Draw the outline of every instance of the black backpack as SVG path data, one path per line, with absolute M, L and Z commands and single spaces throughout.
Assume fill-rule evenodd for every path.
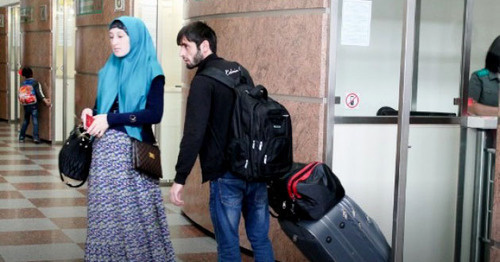
M 269 97 L 266 88 L 261 85 L 253 86 L 250 76 L 244 67 L 238 66 L 242 76 L 237 79 L 227 75 L 224 70 L 213 67 L 204 68 L 199 74 L 212 78 L 233 89 L 236 97 L 231 123 L 230 136 L 226 150 L 230 171 L 248 181 L 266 181 L 284 174 L 289 170 L 293 163 L 292 130 L 290 115 L 285 107 Z M 235 72 L 227 72 L 231 74 Z

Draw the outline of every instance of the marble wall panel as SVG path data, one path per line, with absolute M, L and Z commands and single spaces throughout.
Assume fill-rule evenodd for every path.
M 50 97 L 52 96 L 52 70 L 48 68 L 42 68 L 32 67 L 33 75 L 33 76 L 42 86 L 43 91 L 45 95 L 45 96 Z
M 4 119 L 8 119 L 8 99 L 7 92 L 8 88 L 7 75 L 8 73 L 6 64 L 8 61 L 8 43 L 7 28 L 8 24 L 7 17 L 8 19 L 7 12 L 7 8 L 3 7 L 4 8 L 0 8 L 0 15 L 3 16 L 3 27 L 0 27 L 0 118 Z
M 42 85 L 42 89 L 46 97 L 52 98 L 52 72 L 50 68 L 52 68 L 52 58 L 53 54 L 52 50 L 53 42 L 52 40 L 53 36 L 51 32 L 52 22 L 52 5 L 53 1 L 47 0 L 24 0 L 20 2 L 21 9 L 21 13 L 27 9 L 31 10 L 31 16 L 30 21 L 22 22 L 21 26 L 23 46 L 21 62 L 22 66 L 30 66 L 33 70 L 34 78 L 38 80 Z M 51 110 L 42 103 L 39 106 L 39 131 L 41 139 L 51 141 L 51 127 L 52 119 Z M 28 128 L 27 134 L 32 135 L 32 128 Z M 42 6 L 44 9 L 44 19 L 42 19 Z
M 323 157 L 323 141 L 324 119 L 325 105 L 321 103 L 313 103 L 293 101 L 279 100 L 277 101 L 281 103 L 287 108 L 292 118 L 292 124 L 294 156 L 294 161 L 305 163 L 313 161 L 322 161 Z
M 106 0 L 102 0 L 102 11 L 91 14 L 86 14 L 78 15 L 77 13 L 76 20 L 76 26 L 78 27 L 82 26 L 97 25 L 103 25 L 107 26 L 111 21 L 113 19 L 122 16 L 131 14 L 132 6 L 132 0 L 125 0 L 125 11 L 120 11 L 114 12 L 114 1 Z
M 92 108 L 95 104 L 96 93 L 97 87 L 97 79 L 98 81 L 97 75 L 93 75 L 81 74 L 77 73 L 75 76 L 75 111 L 77 116 L 79 117 L 82 110 L 87 107 Z
M 8 61 L 8 35 L 4 34 L 0 34 L 0 63 L 7 63 Z
M 40 138 L 46 140 L 51 140 L 51 126 L 52 120 L 51 109 L 47 107 L 42 103 L 39 106 L 39 123 L 40 127 L 39 130 L 40 134 Z M 45 96 L 52 99 L 52 70 L 45 68 L 32 68 L 34 78 L 38 80 L 42 87 L 42 90 Z
M 0 91 L 7 91 L 9 86 L 8 83 L 8 73 L 7 64 L 5 63 L 0 63 Z
M 8 86 L 7 78 L 8 74 L 7 68 L 8 56 L 8 40 L 7 35 L 8 21 L 7 8 L 3 6 L 0 10 L 0 15 L 3 20 L 3 25 L 0 29 L 0 119 L 9 120 L 8 112 L 9 114 L 9 98 L 7 94 Z
M 111 50 L 109 42 L 108 29 L 104 26 L 99 26 L 95 27 L 78 27 L 76 34 L 76 58 L 75 71 L 82 73 L 90 73 L 97 74 L 99 70 L 103 67 L 107 59 L 111 55 Z
M 0 8 L 0 15 L 4 16 L 3 17 L 3 27 L 0 27 L 0 34 L 7 34 L 8 32 L 8 16 L 7 7 L 4 7 Z
M 47 0 L 22 0 L 20 6 L 22 11 L 25 8 L 30 8 L 32 13 L 32 21 L 22 22 L 21 25 L 21 31 L 25 32 L 32 31 L 50 31 L 52 27 L 52 3 L 55 1 Z M 45 19 L 42 18 L 42 9 L 45 9 Z
M 193 17 L 216 14 L 239 13 L 262 11 L 281 10 L 298 9 L 321 8 L 325 8 L 329 6 L 329 0 L 311 0 L 307 1 L 301 0 L 275 0 L 271 1 L 267 0 L 255 0 L 251 1 L 231 0 L 186 0 L 185 3 L 185 18 L 187 19 Z
M 3 25 L 0 29 L 0 119 L 8 120 L 9 118 L 8 114 L 9 110 L 9 102 L 8 104 L 9 99 L 7 94 L 8 86 L 7 78 L 8 74 L 7 68 L 8 56 L 8 37 L 7 33 L 8 23 L 8 13 L 6 7 L 2 7 L 0 10 L 0 15 L 3 20 Z
M 24 39 L 22 63 L 24 65 L 29 65 L 33 67 L 51 67 L 52 63 L 52 33 L 48 31 L 40 31 L 36 32 L 28 32 L 24 33 Z
M 500 193 L 497 186 L 499 184 L 496 184 L 495 187 L 496 188 L 494 196 L 494 204 L 493 208 L 492 221 L 500 221 Z M 495 240 L 496 242 L 500 243 L 500 227 L 499 223 L 492 223 L 491 234 L 491 239 Z
M 9 119 L 8 114 L 8 98 L 7 91 L 3 90 L 0 90 L 0 119 L 4 120 L 8 120 Z
M 491 246 L 490 249 L 490 256 L 488 261 L 495 262 L 500 262 L 500 247 L 496 246 Z M 497 241 L 496 243 L 498 243 Z
M 278 16 L 238 17 L 207 20 L 207 22 L 216 32 L 218 39 L 217 54 L 229 60 L 238 61 L 250 71 L 255 83 L 263 84 L 271 94 L 283 94 L 296 96 L 319 97 L 325 97 L 327 71 L 326 67 L 327 47 L 327 15 L 320 13 L 312 13 L 308 14 L 302 14 Z

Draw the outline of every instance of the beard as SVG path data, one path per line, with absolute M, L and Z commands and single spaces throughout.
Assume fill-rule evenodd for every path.
M 191 64 L 186 64 L 186 66 L 188 69 L 192 69 L 198 66 L 201 61 L 203 60 L 203 56 L 200 49 L 198 49 L 197 53 L 195 55 Z

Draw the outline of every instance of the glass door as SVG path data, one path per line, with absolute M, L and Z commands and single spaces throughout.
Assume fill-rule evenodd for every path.
M 178 30 L 182 27 L 184 21 L 182 17 L 183 11 L 183 1 L 171 0 L 139 0 L 135 2 L 134 16 L 141 18 L 145 23 L 153 38 L 156 44 L 158 59 L 161 64 L 166 77 L 164 91 L 164 109 L 162 121 L 155 127 L 155 135 L 162 151 L 162 158 L 163 182 L 171 183 L 175 176 L 175 168 L 182 132 L 181 121 L 182 91 L 182 67 L 181 60 L 178 55 L 178 47 L 175 41 Z
M 56 88 L 56 102 L 56 108 L 61 108 L 64 110 L 56 110 L 56 141 L 61 141 L 66 138 L 73 127 L 78 121 L 79 117 L 75 115 L 75 32 L 76 28 L 75 21 L 74 0 L 57 0 L 57 12 L 55 32 L 56 36 L 55 44 L 56 46 L 56 70 L 55 76 Z
M 9 7 L 9 24 L 8 22 L 9 31 L 8 35 L 9 41 L 8 51 L 9 57 L 8 69 L 9 79 L 9 90 L 10 98 L 9 119 L 17 123 L 19 122 L 20 116 L 20 106 L 18 102 L 17 95 L 19 83 L 20 79 L 19 80 L 18 70 L 20 69 L 21 65 L 20 59 L 21 55 L 21 48 L 20 43 L 21 43 L 20 20 L 20 9 L 19 5 Z
M 415 0 L 383 0 L 379 1 L 363 0 L 339 0 L 335 11 L 338 15 L 338 23 L 331 38 L 336 39 L 335 58 L 334 86 L 330 91 L 335 93 L 333 124 L 329 125 L 333 130 L 333 156 L 332 167 L 353 198 L 377 222 L 389 243 L 392 243 L 396 261 L 453 261 L 455 254 L 455 226 L 457 214 L 460 144 L 460 117 L 459 107 L 461 84 L 462 39 L 464 24 L 464 0 L 453 2 L 442 0 L 431 1 Z

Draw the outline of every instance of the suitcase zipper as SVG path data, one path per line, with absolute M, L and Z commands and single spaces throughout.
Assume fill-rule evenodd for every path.
M 292 188 L 295 183 L 295 180 L 299 178 L 306 172 L 310 170 L 313 167 L 319 163 L 317 162 L 311 162 L 292 176 L 288 182 L 287 187 L 288 194 L 290 198 L 290 199 L 295 200 L 294 191 L 293 193 L 293 188 Z

